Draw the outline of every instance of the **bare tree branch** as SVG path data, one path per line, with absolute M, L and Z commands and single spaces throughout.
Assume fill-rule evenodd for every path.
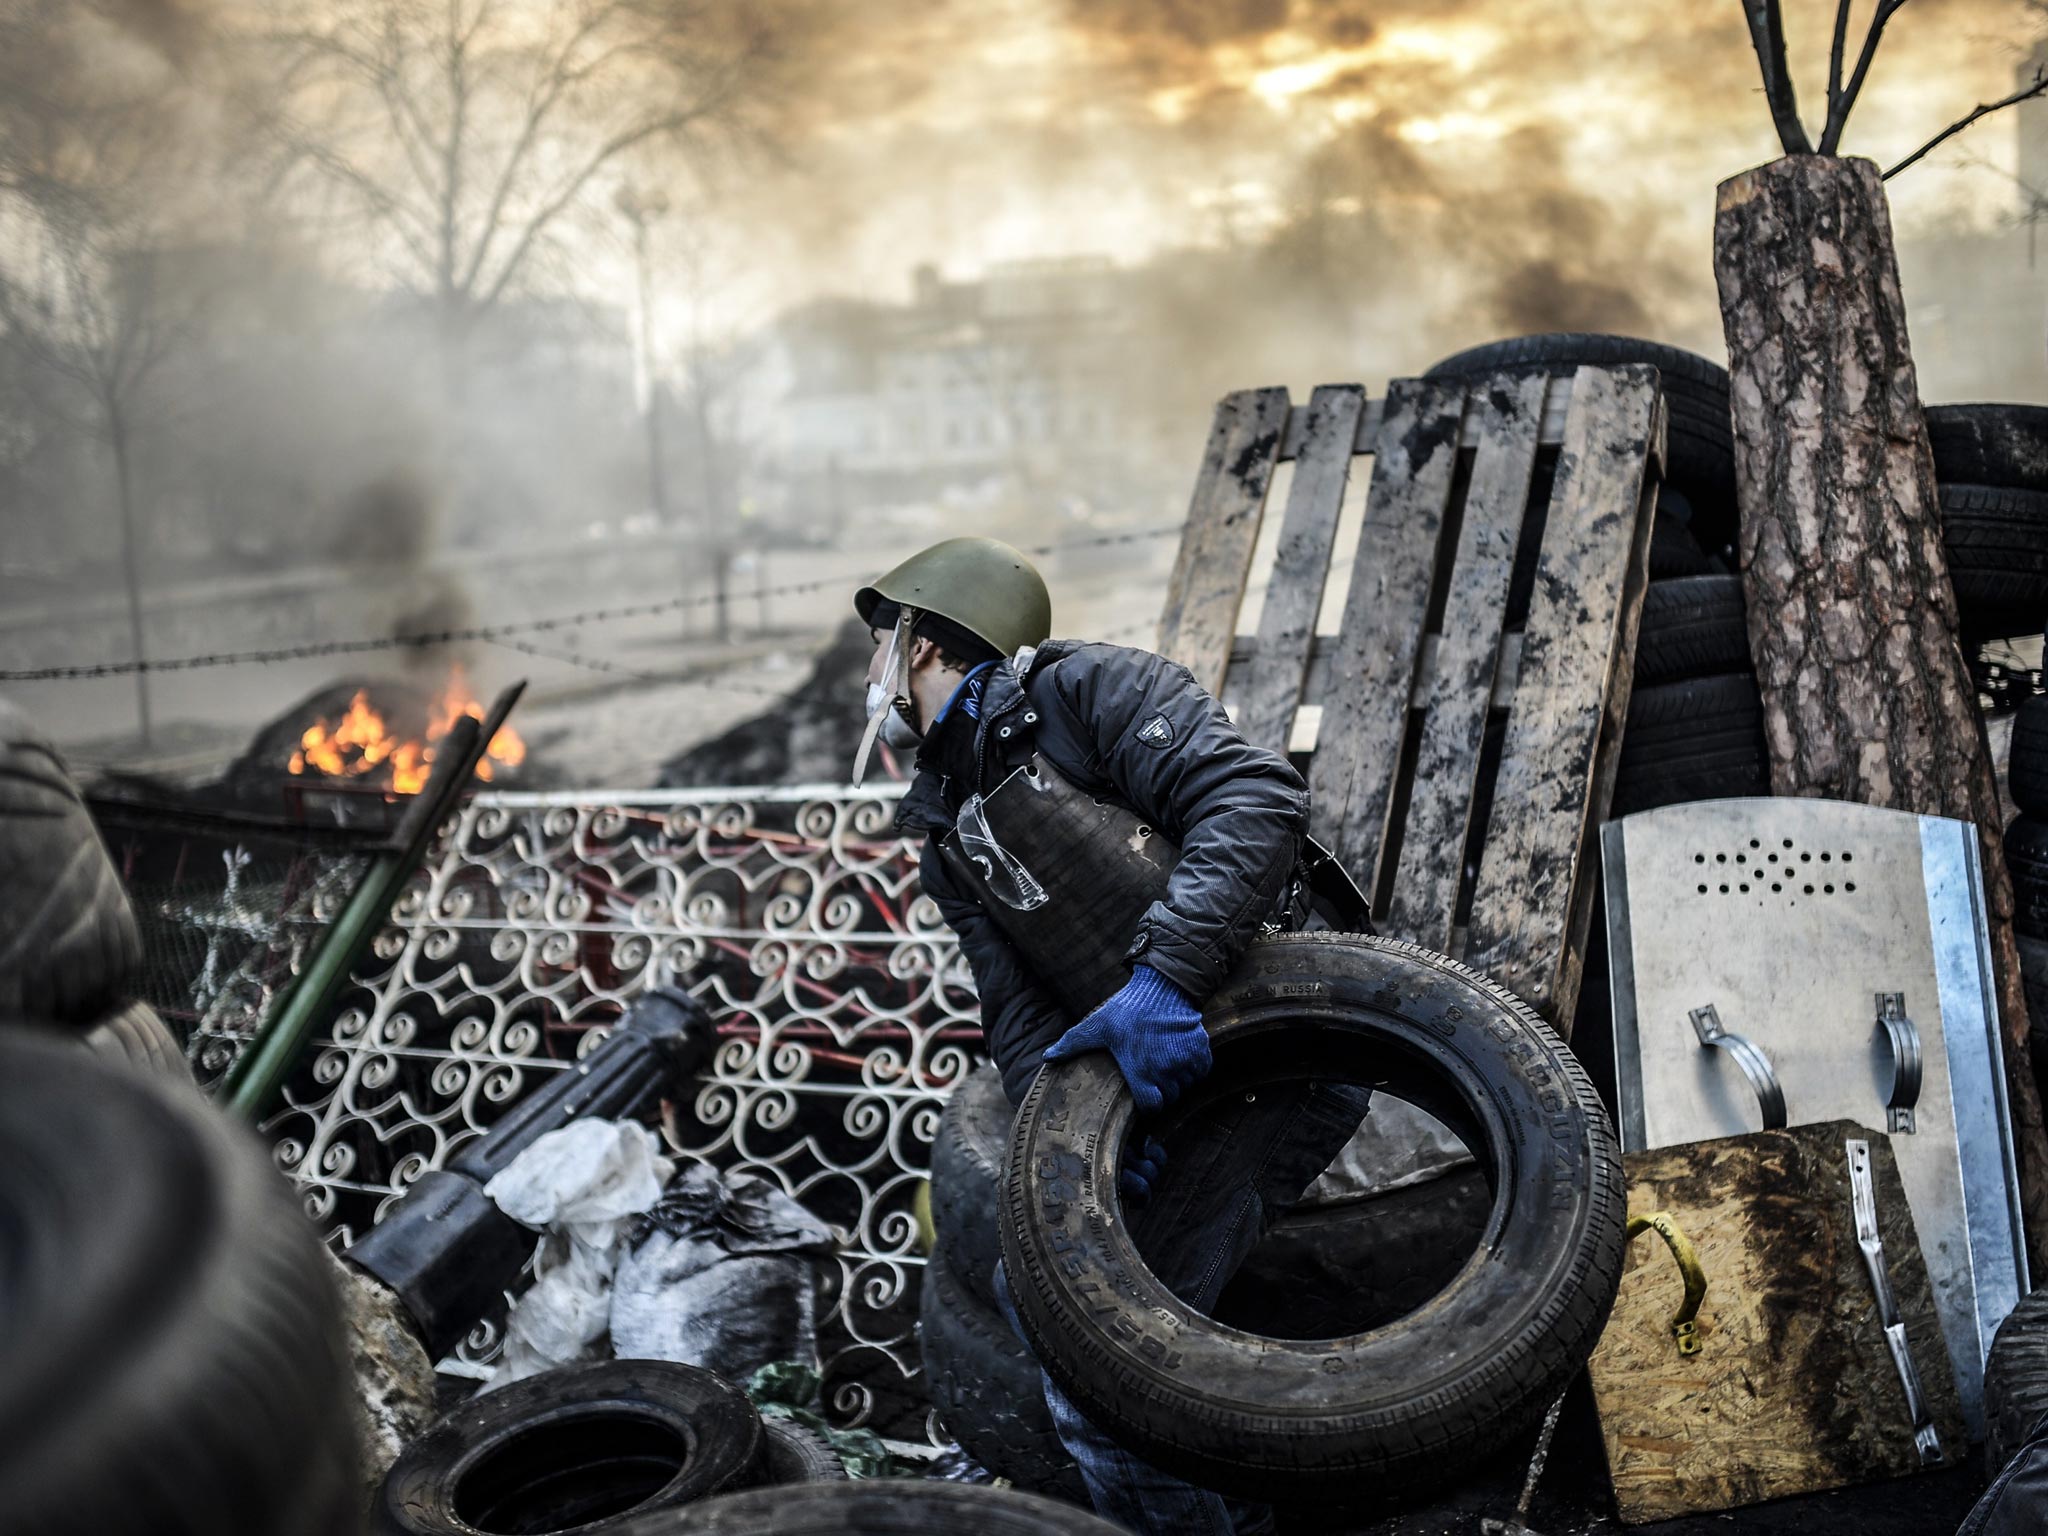
M 1795 89 L 1787 66 L 1780 0 L 1744 0 L 1744 9 L 1761 70 L 1765 95 L 1786 154 L 1810 154 L 1813 149 L 1798 115 Z
M 1831 106 L 1819 149 L 1822 154 L 1836 154 L 1851 111 L 1859 95 L 1874 57 L 1885 26 L 1894 15 L 1905 6 L 1908 0 L 1879 0 L 1851 77 Z
M 363 209 L 408 264 L 412 284 L 432 296 L 457 334 L 523 281 L 556 222 L 575 213 L 613 162 L 661 140 L 741 139 L 751 131 L 749 104 L 772 87 L 782 20 L 756 0 L 534 0 L 514 8 L 495 0 L 330 0 L 327 20 L 309 37 L 286 30 L 276 35 L 288 54 L 320 50 L 322 68 L 285 70 L 301 109 L 328 126 L 278 117 L 293 154 Z
M 529 92 L 519 133 L 501 168 L 460 286 L 463 292 L 473 292 L 502 225 L 507 203 L 515 188 L 528 157 L 558 103 L 569 88 L 593 72 L 608 55 L 579 71 L 571 68 L 568 61 L 609 15 L 609 11 L 593 10 L 585 14 L 580 25 L 567 36 L 550 61 L 536 71 L 535 84 Z
M 2037 69 L 2033 83 L 1995 102 L 1978 104 L 1972 112 L 1948 126 L 1909 155 L 1882 173 L 1882 178 L 1887 180 L 1914 164 L 1946 140 L 1960 133 L 1985 116 L 2028 99 L 2048 94 L 2048 75 Z
M 1826 125 L 1834 122 L 1839 106 L 1842 87 L 1844 57 L 1852 0 L 1839 0 L 1831 44 L 1828 86 Z

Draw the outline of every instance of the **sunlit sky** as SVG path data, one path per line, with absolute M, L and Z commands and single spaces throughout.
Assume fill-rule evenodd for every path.
M 1738 0 L 1398 0 L 1369 4 L 1292 0 L 942 0 L 872 8 L 835 41 L 792 171 L 721 192 L 725 302 L 752 311 L 806 288 L 898 295 L 912 262 L 929 258 L 963 274 L 1018 257 L 1095 251 L 1133 262 L 1166 245 L 1253 237 L 1301 214 L 1312 200 L 1440 221 L 1447 243 L 1463 229 L 1612 278 L 1631 271 L 1678 335 L 1696 335 L 1711 317 L 1710 229 L 1717 182 L 1778 152 Z M 1889 165 L 1974 104 L 2007 93 L 2030 42 L 2048 30 L 2048 11 L 2025 0 L 1915 0 L 1890 25 L 1844 147 Z M 1906 233 L 1957 219 L 1992 221 L 2013 206 L 2012 166 L 2014 117 L 1992 118 L 1893 184 L 1894 215 Z M 1793 65 L 1805 114 L 1816 136 L 1824 107 L 1832 0 L 1786 0 Z M 1360 282 L 1441 288 L 1444 272 L 1361 273 Z M 1852 57 L 1870 6 L 1853 15 Z

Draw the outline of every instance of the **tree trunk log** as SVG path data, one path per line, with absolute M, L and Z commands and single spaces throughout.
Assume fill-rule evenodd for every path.
M 1719 188 L 1714 264 L 1730 359 L 1743 575 L 1775 793 L 1843 799 L 1971 821 L 1978 826 L 2029 1252 L 2037 1274 L 2048 1270 L 2048 1142 L 2028 1050 L 2028 1020 L 2012 924 L 2013 892 L 2002 854 L 2002 817 L 1992 758 L 1960 644 L 1931 456 L 1908 338 L 1889 216 L 1877 167 L 1871 161 L 1800 154 L 1733 177 Z

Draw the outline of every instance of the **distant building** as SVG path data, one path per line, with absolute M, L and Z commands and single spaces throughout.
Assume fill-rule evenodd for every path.
M 929 264 L 915 269 L 909 302 L 897 305 L 836 299 L 817 300 L 781 316 L 759 354 L 776 379 L 767 408 L 760 467 L 805 500 L 835 502 L 842 507 L 933 497 L 949 490 L 997 480 L 1037 492 L 1086 494 L 1127 472 L 1145 449 L 1126 388 L 1134 276 L 1099 258 L 1064 258 L 1000 264 L 975 281 L 949 281 Z

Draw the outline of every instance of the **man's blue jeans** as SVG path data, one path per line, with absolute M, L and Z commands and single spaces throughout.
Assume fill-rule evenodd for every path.
M 1166 1136 L 1166 1169 L 1147 1200 L 1126 1215 L 1140 1252 L 1161 1281 L 1197 1312 L 1210 1312 L 1231 1277 L 1275 1221 L 1288 1210 L 1349 1140 L 1366 1111 L 1371 1089 L 1332 1082 L 1278 1083 L 1217 1099 Z M 1047 1375 L 1043 1389 L 1058 1435 L 1075 1459 L 1099 1515 L 1143 1536 L 1250 1536 L 1273 1529 L 1270 1509 L 1228 1500 L 1168 1475 L 1120 1446 L 1091 1424 Z M 994 1280 L 1002 1310 L 1021 1338 L 1023 1334 L 1000 1263 Z

